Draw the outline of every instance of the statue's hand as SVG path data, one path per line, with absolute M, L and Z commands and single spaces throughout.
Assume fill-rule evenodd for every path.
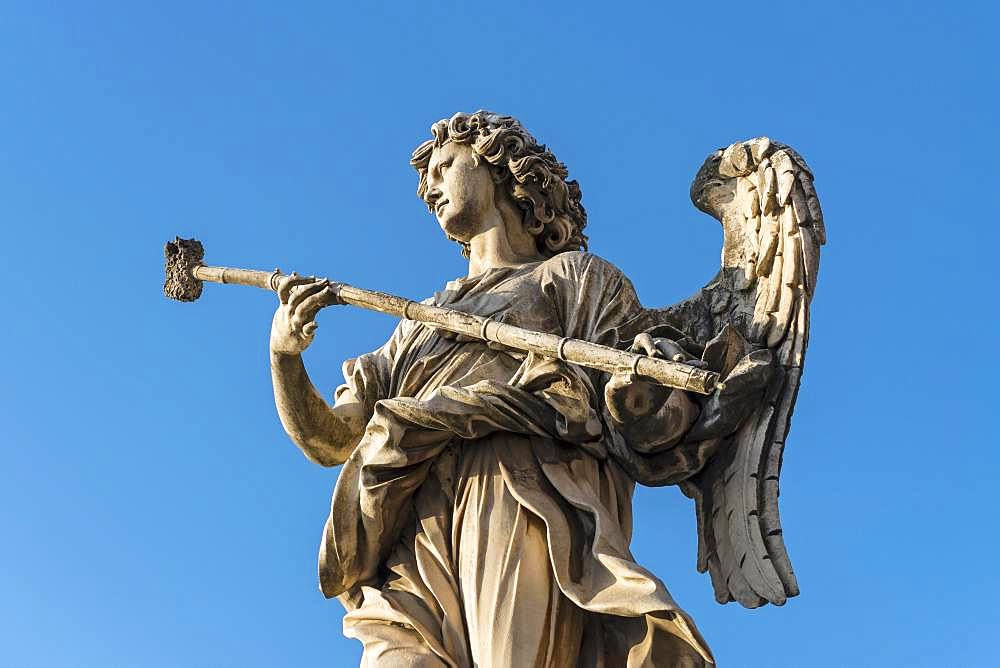
M 341 303 L 337 296 L 337 291 L 327 279 L 317 279 L 313 277 L 301 277 L 294 273 L 278 279 L 277 293 L 279 298 L 279 305 L 273 317 L 270 336 L 270 348 L 272 352 L 291 355 L 300 354 L 311 344 L 318 326 L 315 320 L 317 313 L 324 307 Z
M 611 417 L 617 422 L 622 425 L 646 418 L 658 411 L 669 398 L 673 390 L 657 383 L 643 380 L 631 374 L 614 374 L 605 387 L 605 399 Z M 666 338 L 654 338 L 645 332 L 637 336 L 630 349 L 634 353 L 686 363 L 695 366 L 704 366 L 703 362 L 691 357 L 675 342 Z

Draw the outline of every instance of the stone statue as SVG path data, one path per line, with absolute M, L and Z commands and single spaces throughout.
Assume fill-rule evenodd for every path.
M 699 537 L 698 569 L 709 571 L 719 602 L 737 601 L 746 607 L 782 603 L 799 592 L 784 546 L 777 510 L 778 474 L 807 344 L 809 308 L 825 233 L 811 173 L 797 152 L 763 137 L 709 155 L 690 192 L 696 206 L 723 222 L 722 271 L 691 299 L 666 309 L 644 309 L 623 272 L 587 250 L 581 190 L 562 164 L 512 117 L 482 111 L 439 121 L 410 160 L 419 175 L 418 194 L 469 262 L 469 272 L 424 302 L 532 330 L 580 339 L 715 371 L 725 380 L 724 388 L 705 396 L 657 384 L 632 373 L 607 373 L 403 319 L 384 346 L 344 363 L 345 380 L 331 406 L 310 381 L 300 355 L 315 338 L 317 312 L 342 300 L 329 280 L 292 275 L 275 278 L 279 302 L 269 338 L 276 409 L 289 436 L 309 459 L 325 467 L 342 465 L 318 557 L 321 590 L 345 605 L 344 633 L 364 644 L 364 666 L 700 666 L 714 663 L 708 645 L 660 580 L 636 562 L 629 550 L 633 485 L 677 485 L 696 502 Z

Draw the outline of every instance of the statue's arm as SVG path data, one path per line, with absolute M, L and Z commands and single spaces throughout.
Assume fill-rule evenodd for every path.
M 341 395 L 335 405 L 331 406 L 311 382 L 300 355 L 271 352 L 271 370 L 275 401 L 280 420 L 287 434 L 309 460 L 324 466 L 335 466 L 343 463 L 350 455 L 363 435 L 366 425 L 364 406 L 354 397 Z
M 270 362 L 276 407 L 284 429 L 309 460 L 324 466 L 336 466 L 346 461 L 362 436 L 366 425 L 364 406 L 348 393 L 342 393 L 335 406 L 329 405 L 309 379 L 301 355 L 313 340 L 317 326 L 315 320 L 317 314 L 322 308 L 339 302 L 335 291 L 326 280 L 291 275 L 280 278 L 277 290 L 279 304 L 272 321 L 270 340 Z

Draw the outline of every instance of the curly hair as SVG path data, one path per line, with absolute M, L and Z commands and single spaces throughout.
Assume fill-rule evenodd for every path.
M 565 251 L 587 250 L 587 238 L 582 231 L 586 225 L 586 212 L 581 202 L 581 190 L 576 180 L 567 180 L 568 170 L 544 145 L 540 145 L 516 118 L 481 110 L 471 114 L 457 113 L 450 118 L 438 121 L 431 128 L 434 138 L 423 143 L 413 152 L 410 162 L 419 174 L 418 196 L 426 201 L 428 166 L 433 150 L 450 141 L 471 146 L 476 159 L 485 160 L 498 184 L 503 184 L 522 212 L 525 229 L 535 237 L 539 252 L 546 258 Z M 463 247 L 463 255 L 469 256 L 468 244 L 459 242 Z

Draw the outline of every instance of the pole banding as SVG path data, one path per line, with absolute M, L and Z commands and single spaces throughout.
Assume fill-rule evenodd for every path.
M 381 292 L 367 290 L 331 281 L 341 302 L 408 320 L 418 321 L 475 339 L 493 342 L 513 349 L 531 352 L 609 373 L 633 374 L 670 387 L 705 394 L 725 388 L 717 373 L 670 360 L 641 355 L 586 341 L 522 328 L 481 316 L 418 302 Z M 272 272 L 202 265 L 203 250 L 199 241 L 178 238 L 166 245 L 166 281 L 163 290 L 168 297 L 182 301 L 193 301 L 201 295 L 203 281 L 251 286 L 274 291 L 281 275 L 278 269 Z

